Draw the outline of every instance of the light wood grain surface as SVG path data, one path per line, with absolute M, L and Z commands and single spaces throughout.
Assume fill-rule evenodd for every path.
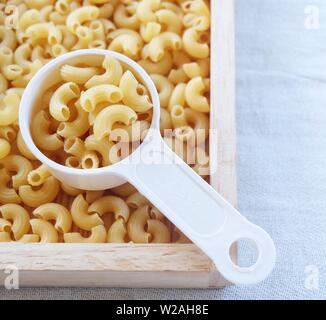
M 96 287 L 144 287 L 207 288 L 227 285 L 210 260 L 195 245 L 116 245 L 112 244 L 92 245 L 51 244 L 43 245 L 0 244 L 0 281 L 2 286 L 6 275 L 3 271 L 6 265 L 11 264 L 16 265 L 20 271 L 20 286 L 73 286 Z M 234 5 L 233 0 L 213 0 L 212 5 L 212 45 L 211 80 L 212 85 L 211 96 L 211 125 L 212 131 L 210 139 L 210 155 L 212 168 L 211 177 L 211 184 L 229 201 L 235 206 L 236 202 L 235 143 L 235 116 L 234 103 L 235 99 L 234 76 Z M 234 247 L 232 253 L 233 259 L 237 255 Z

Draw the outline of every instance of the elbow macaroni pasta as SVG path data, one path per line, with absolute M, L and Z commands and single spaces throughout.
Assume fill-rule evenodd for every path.
M 10 29 L 5 26 L 5 6 L 0 5 L 0 242 L 16 241 L 21 243 L 52 242 L 108 243 L 164 243 L 168 242 L 185 243 L 190 241 L 177 229 L 172 227 L 165 217 L 131 185 L 127 184 L 112 189 L 95 192 L 75 189 L 58 182 L 45 167 L 34 156 L 24 142 L 18 126 L 18 114 L 21 97 L 25 87 L 37 71 L 52 59 L 68 51 L 87 48 L 108 48 L 124 54 L 137 61 L 151 76 L 158 90 L 161 106 L 160 128 L 166 142 L 198 173 L 205 178 L 209 172 L 209 157 L 205 145 L 209 135 L 210 13 L 208 0 L 83 0 L 14 0 L 7 3 L 18 8 L 17 27 Z M 91 61 L 80 64 L 64 64 L 60 70 L 60 80 L 44 94 L 32 121 L 31 132 L 36 145 L 48 157 L 60 163 L 77 168 L 93 168 L 111 165 L 131 152 L 133 144 L 142 141 L 150 126 L 152 105 L 146 88 L 137 79 L 134 74 L 114 59 L 107 57 L 97 64 Z M 119 155 L 121 145 L 128 145 L 130 150 L 123 156 Z

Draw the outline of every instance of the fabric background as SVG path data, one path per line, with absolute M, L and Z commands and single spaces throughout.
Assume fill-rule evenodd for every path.
M 230 287 L 220 290 L 189 290 L 75 289 L 69 288 L 61 289 L 33 288 L 8 291 L 0 288 L 0 299 L 175 299 L 319 299 L 326 298 L 326 41 L 326 0 L 236 0 L 237 104 L 237 141 L 238 203 L 241 212 L 254 222 L 264 227 L 275 240 L 278 252 L 278 259 L 275 271 L 264 283 L 250 287 Z M 309 5 L 315 5 L 320 11 L 320 28 L 316 30 L 308 30 L 305 26 Z M 306 275 L 305 268 L 311 264 L 320 274 L 319 288 L 312 290 L 305 288 Z

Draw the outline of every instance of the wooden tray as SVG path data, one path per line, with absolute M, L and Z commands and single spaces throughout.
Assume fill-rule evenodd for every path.
M 208 288 L 225 286 L 227 282 L 222 278 L 209 258 L 202 253 L 195 245 L 169 244 L 156 245 L 74 244 L 28 244 L 5 243 L 0 245 L 0 284 L 4 285 L 4 280 L 8 275 L 3 272 L 7 265 L 15 265 L 19 270 L 19 286 L 67 286 L 90 287 L 143 287 Z M 212 14 L 211 67 L 211 128 L 215 130 L 210 135 L 211 184 L 219 192 L 232 204 L 236 205 L 235 143 L 235 114 L 234 105 L 235 100 L 234 21 L 234 5 L 233 0 L 212 0 L 211 5 Z M 231 254 L 235 260 L 236 254 L 235 246 Z

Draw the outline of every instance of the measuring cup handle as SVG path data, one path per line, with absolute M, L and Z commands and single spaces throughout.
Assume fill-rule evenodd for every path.
M 273 241 L 265 231 L 247 220 L 184 162 L 161 140 L 158 141 L 143 148 L 133 162 L 127 164 L 121 172 L 125 179 L 131 183 L 159 209 L 163 212 L 170 221 L 175 225 L 213 260 L 221 274 L 232 283 L 243 284 L 250 284 L 260 282 L 270 273 L 274 266 L 276 256 Z M 242 268 L 236 265 L 230 258 L 230 246 L 239 239 L 250 239 L 256 244 L 258 251 L 258 260 L 254 265 L 248 268 Z

